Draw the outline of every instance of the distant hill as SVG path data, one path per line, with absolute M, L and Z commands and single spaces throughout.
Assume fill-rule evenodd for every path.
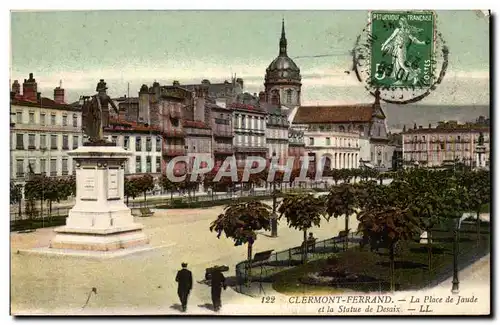
M 434 127 L 439 121 L 456 120 L 460 122 L 474 121 L 480 116 L 490 117 L 490 110 L 488 105 L 478 105 L 474 106 L 470 105 L 456 106 L 434 105 L 421 105 L 417 104 L 399 105 L 384 103 L 382 106 L 387 117 L 387 124 L 390 130 L 401 130 L 405 124 L 407 127 L 413 127 L 414 123 L 426 127 L 427 127 L 430 122 Z

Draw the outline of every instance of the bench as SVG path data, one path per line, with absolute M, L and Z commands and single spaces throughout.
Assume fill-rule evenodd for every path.
M 154 215 L 154 211 L 153 213 L 150 208 L 142 208 L 138 209 L 140 210 L 140 215 L 138 216 L 143 217 L 150 217 Z
M 305 242 L 302 242 L 301 247 L 301 249 L 303 249 L 305 245 L 306 243 L 307 245 L 308 252 L 310 252 L 315 253 L 315 248 L 316 238 L 313 239 L 309 239 Z
M 343 238 L 344 240 L 346 236 L 347 237 L 349 234 L 351 229 L 346 230 L 348 231 L 344 230 L 340 231 L 338 237 L 339 238 Z
M 220 265 L 222 266 L 217 265 L 209 268 L 206 268 L 205 279 L 207 281 L 211 280 L 211 276 L 213 271 L 217 270 L 221 272 L 225 272 L 229 270 L 229 267 L 225 265 Z

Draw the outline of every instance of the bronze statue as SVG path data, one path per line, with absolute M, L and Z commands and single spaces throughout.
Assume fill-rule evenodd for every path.
M 86 96 L 81 97 L 84 102 L 82 108 L 83 129 L 86 135 L 88 136 L 90 144 L 106 144 L 103 134 L 103 129 L 109 125 L 109 104 L 113 108 L 115 113 L 119 114 L 118 108 L 107 94 L 107 89 L 106 84 L 102 78 L 97 85 L 96 90 L 98 93 L 90 97 Z
M 480 132 L 478 142 L 479 146 L 483 146 L 484 144 L 484 136 L 482 132 Z

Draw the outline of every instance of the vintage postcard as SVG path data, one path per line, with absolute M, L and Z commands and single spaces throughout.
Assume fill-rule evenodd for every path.
M 10 315 L 67 315 L 284 316 L 491 315 L 491 242 L 490 101 L 490 12 L 486 10 L 450 11 L 417 10 L 295 11 L 11 11 L 10 119 Z

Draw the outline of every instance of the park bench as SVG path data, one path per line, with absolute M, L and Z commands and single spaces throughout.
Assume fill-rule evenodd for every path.
M 345 236 L 346 238 L 349 234 L 351 229 L 346 230 L 348 231 L 344 230 L 340 231 L 338 237 L 338 238 L 345 239 Z
M 207 281 L 211 280 L 212 272 L 216 271 L 214 270 L 218 270 L 221 272 L 225 272 L 229 270 L 229 267 L 225 265 L 220 265 L 222 266 L 217 265 L 209 268 L 206 268 L 205 279 Z
M 308 252 L 310 252 L 314 253 L 315 251 L 316 238 L 312 239 L 309 239 L 301 244 L 301 249 L 303 249 L 305 245 L 306 243 L 307 245 Z
M 153 216 L 154 212 L 149 208 L 145 207 L 141 208 L 140 209 L 140 216 L 143 217 L 149 217 Z

